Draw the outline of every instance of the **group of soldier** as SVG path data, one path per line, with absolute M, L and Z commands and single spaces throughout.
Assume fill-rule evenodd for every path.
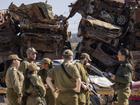
M 6 73 L 6 80 L 8 105 L 90 105 L 90 93 L 88 77 L 87 66 L 88 62 L 92 60 L 91 59 L 90 56 L 86 53 L 81 53 L 79 60 L 73 63 L 73 53 L 72 51 L 68 49 L 64 51 L 62 55 L 63 57 L 63 63 L 59 65 L 54 66 L 52 60 L 48 58 L 43 58 L 39 66 L 36 62 L 37 51 L 33 48 L 28 48 L 26 52 L 27 56 L 27 58 L 22 61 L 23 60 L 17 56 L 19 55 L 13 54 L 9 55 L 8 59 L 10 63 L 10 65 Z M 117 57 L 120 64 L 115 74 L 116 75 L 112 74 L 110 78 L 111 79 L 116 82 L 116 86 L 115 90 L 117 94 L 118 104 L 116 105 L 128 105 L 129 103 L 128 99 L 131 93 L 130 87 L 132 80 L 132 73 L 133 67 L 131 62 L 130 61 L 131 57 L 129 51 L 126 49 L 119 49 Z
M 10 63 L 10 65 L 7 71 L 6 76 L 7 96 L 7 104 L 10 105 L 89 105 L 90 103 L 89 99 L 89 95 L 88 74 L 85 66 L 90 60 L 91 62 L 90 56 L 86 53 L 82 53 L 80 57 L 80 60 L 74 63 L 72 62 L 73 60 L 73 53 L 72 51 L 68 49 L 64 51 L 62 55 L 64 60 L 62 64 L 53 66 L 53 62 L 48 58 L 43 58 L 39 66 L 36 62 L 37 51 L 33 48 L 31 47 L 26 50 L 27 58 L 23 60 L 22 59 L 17 56 L 19 55 L 13 54 L 9 55 L 8 59 Z

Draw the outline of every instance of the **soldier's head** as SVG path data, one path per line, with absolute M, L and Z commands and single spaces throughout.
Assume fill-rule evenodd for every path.
M 23 59 L 19 58 L 17 54 L 12 54 L 8 56 L 8 60 L 11 66 L 13 66 L 17 68 L 18 69 L 20 65 L 20 61 Z
M 131 54 L 128 49 L 124 48 L 123 48 L 119 50 L 118 53 L 117 58 L 118 56 L 118 60 L 124 62 L 122 61 L 126 61 L 130 59 L 131 59 Z
M 36 61 L 36 56 L 37 52 L 35 48 L 31 47 L 26 50 L 27 58 L 34 61 L 35 59 Z
M 31 62 L 28 66 L 28 73 L 31 74 L 35 73 L 40 69 L 36 64 L 32 63 Z
M 41 62 L 42 68 L 47 70 L 48 69 L 52 68 L 52 60 L 48 58 L 43 58 L 43 60 Z
M 85 65 L 90 61 L 92 61 L 89 55 L 90 54 L 85 53 L 81 53 L 80 57 L 80 61 Z
M 68 60 L 69 61 L 73 60 L 73 53 L 70 49 L 67 49 L 63 52 L 63 56 L 64 60 Z

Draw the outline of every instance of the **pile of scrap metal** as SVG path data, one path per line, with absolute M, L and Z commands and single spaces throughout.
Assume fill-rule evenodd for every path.
M 136 69 L 140 69 L 138 65 L 140 61 L 140 28 L 139 15 L 140 17 L 139 1 L 131 0 L 77 0 L 75 3 L 70 5 L 71 9 L 72 8 L 70 13 L 68 17 L 66 18 L 68 19 L 73 16 L 77 12 L 81 14 L 82 18 L 80 22 L 78 32 L 78 36 L 83 38 L 81 42 L 79 44 L 77 49 L 79 53 L 84 52 L 86 52 L 90 54 L 93 60 L 93 63 L 102 70 L 107 71 L 111 69 L 113 73 L 114 72 L 117 64 L 116 56 L 118 49 L 122 48 L 122 47 L 130 49 L 135 59 L 134 59 L 136 67 Z
M 39 59 L 46 56 L 52 58 L 52 59 L 56 58 L 60 58 L 61 56 L 62 51 L 67 48 L 70 48 L 69 38 L 70 36 L 70 32 L 67 32 L 68 24 L 68 22 L 62 23 L 65 18 L 65 17 L 61 15 L 62 16 L 53 15 L 52 8 L 52 6 L 46 3 L 42 2 L 37 2 L 39 3 L 33 3 L 28 5 L 22 4 L 19 7 L 12 3 L 10 5 L 8 9 L 9 10 L 0 11 L 0 56 L 5 57 L 11 53 L 18 53 L 21 57 L 25 57 L 26 54 L 25 51 L 28 47 L 33 47 L 38 51 L 38 55 Z M 0 63 L 4 60 L 2 57 Z
M 67 32 L 68 24 L 67 22 L 63 23 L 63 21 L 65 18 L 65 17 L 61 15 L 62 16 L 53 15 L 52 10 L 52 6 L 48 4 L 43 2 L 38 2 L 40 3 L 35 3 L 27 5 L 22 4 L 21 6 L 17 7 L 16 5 L 12 4 L 9 6 L 9 12 L 13 20 L 17 23 L 19 23 L 18 26 L 20 26 L 20 41 L 21 45 L 20 46 L 20 50 L 23 56 L 24 56 L 24 53 L 25 49 L 31 46 L 37 49 L 40 53 L 40 57 L 46 56 L 52 58 L 52 59 L 56 58 L 60 58 L 61 53 L 66 47 L 70 47 L 71 46 L 67 46 L 70 35 L 70 34 L 71 33 Z
M 17 40 L 15 27 L 13 21 L 10 20 L 10 16 L 7 10 L 1 10 L 0 13 L 0 63 L 4 61 L 2 60 L 6 60 L 8 55 L 13 52 L 17 53 L 15 52 L 17 51 L 16 48 L 18 47 L 17 44 Z

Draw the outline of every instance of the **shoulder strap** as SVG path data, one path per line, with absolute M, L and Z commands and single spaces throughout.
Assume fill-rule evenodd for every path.
M 67 72 L 63 64 L 61 64 L 62 69 L 66 75 L 69 79 L 72 79 L 71 75 Z

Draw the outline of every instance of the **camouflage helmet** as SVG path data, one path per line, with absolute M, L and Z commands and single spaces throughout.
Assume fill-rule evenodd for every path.
M 8 56 L 8 60 L 17 60 L 21 61 L 22 59 L 17 56 L 19 55 L 16 54 L 12 54 Z
M 44 59 L 40 62 L 43 64 L 51 64 L 52 63 L 51 59 L 47 58 L 42 58 Z
M 80 59 L 85 59 L 85 58 L 89 60 L 90 61 L 92 61 L 89 55 L 90 54 L 84 53 L 82 53 L 80 57 Z
M 67 49 L 63 52 L 63 56 L 73 56 L 73 54 L 72 50 L 68 49 Z

